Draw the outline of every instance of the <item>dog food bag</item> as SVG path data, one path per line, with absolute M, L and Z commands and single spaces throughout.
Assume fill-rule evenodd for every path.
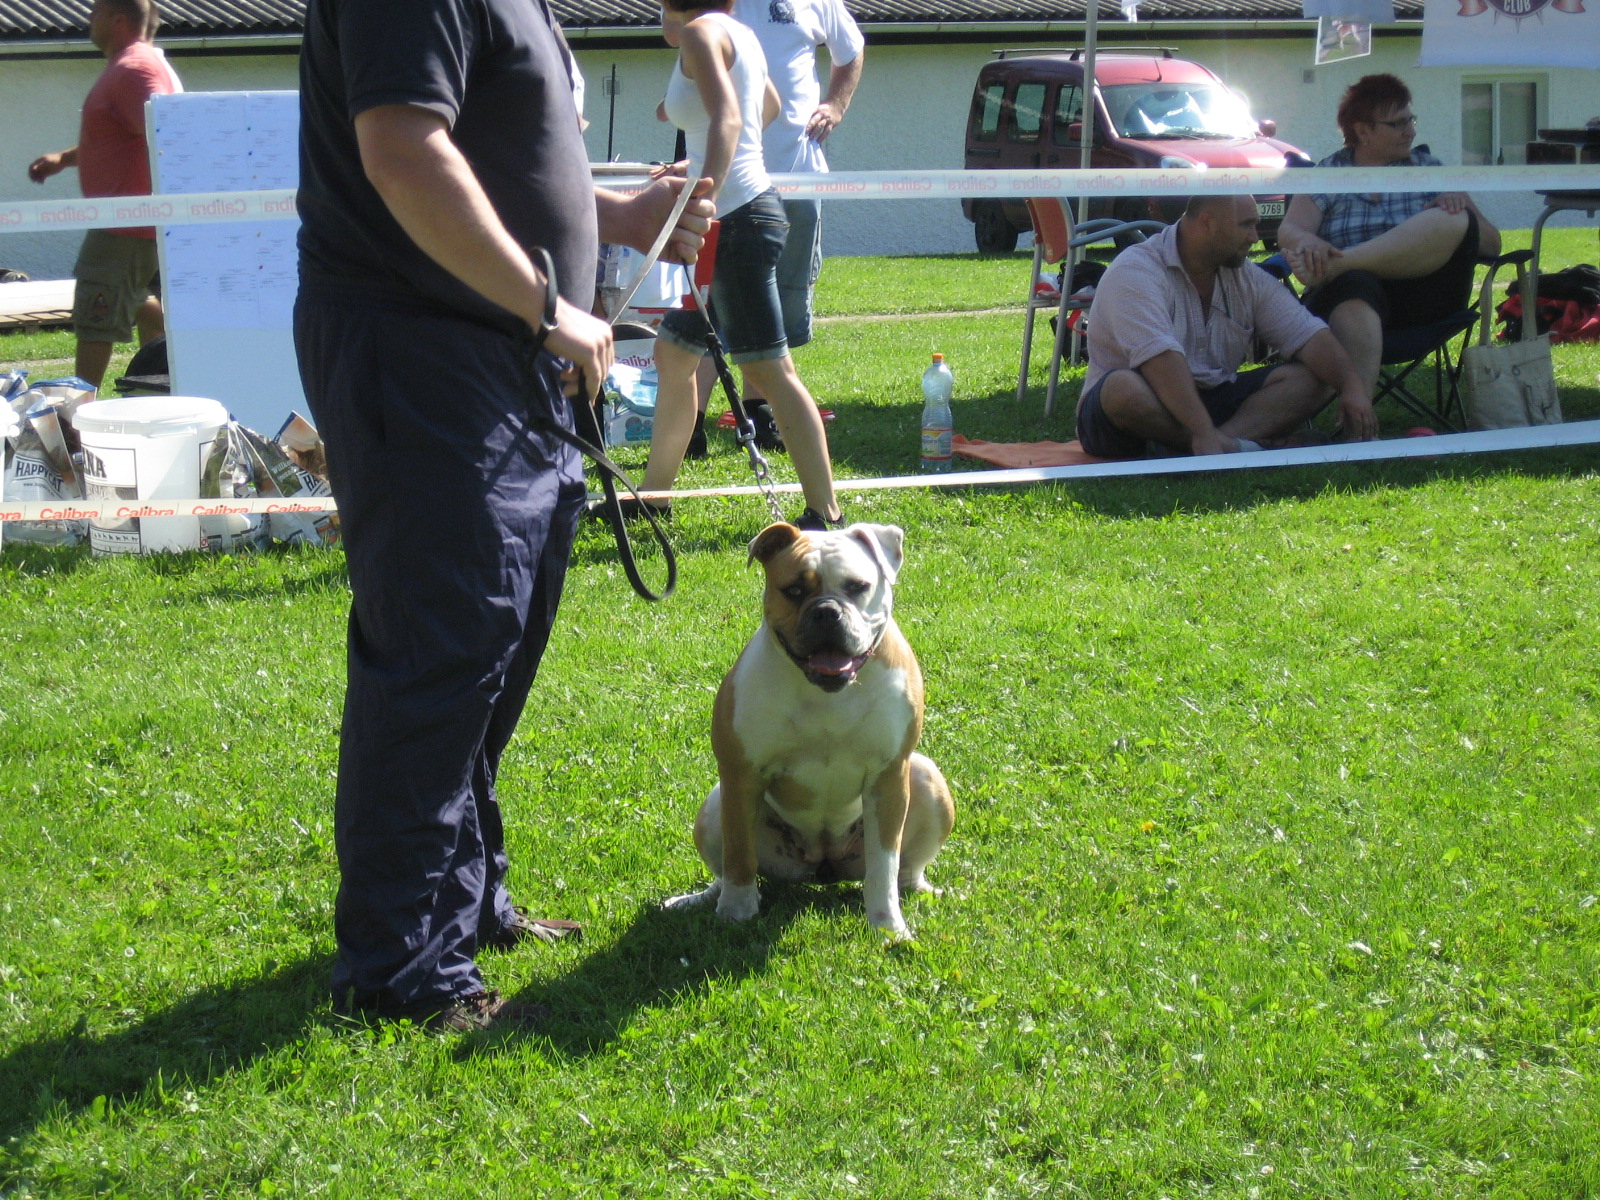
M 323 496 L 330 494 L 326 483 L 300 468 L 280 445 L 245 427 L 234 426 L 249 460 L 258 494 L 285 498 Z M 308 511 L 304 512 L 277 512 L 268 514 L 269 535 L 276 542 L 330 545 L 338 540 L 338 529 L 329 512 Z
M 201 499 L 217 498 L 220 507 L 229 499 L 254 496 L 256 492 L 246 455 L 233 436 L 231 423 L 220 428 L 207 450 L 201 467 L 198 495 Z M 261 513 L 218 513 L 199 518 L 203 549 L 211 551 L 231 553 L 261 548 L 267 538 L 266 517 Z
M 0 400 L 7 403 L 27 390 L 28 371 L 19 367 L 0 373 Z
M 55 408 L 63 423 L 63 432 L 69 447 L 75 451 L 79 448 L 77 436 L 71 425 L 73 415 L 82 404 L 94 401 L 97 397 L 96 389 L 86 381 L 76 377 L 35 382 L 29 389 L 30 405 L 35 407 L 42 403 Z
M 297 412 L 293 412 L 277 434 L 276 441 L 301 470 L 326 482 L 329 476 L 325 450 L 319 433 L 309 420 Z
M 49 502 L 82 499 L 82 480 L 73 463 L 57 410 L 46 402 L 30 408 L 18 425 L 16 434 L 9 440 L 11 450 L 5 470 L 3 494 L 5 500 Z M 87 523 L 84 519 L 64 518 L 40 521 L 7 523 L 6 537 L 11 541 L 54 546 L 77 545 L 86 535 Z

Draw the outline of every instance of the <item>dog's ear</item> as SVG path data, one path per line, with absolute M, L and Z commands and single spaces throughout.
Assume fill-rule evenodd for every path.
M 886 580 L 891 584 L 895 582 L 903 562 L 904 532 L 898 526 L 864 523 L 858 523 L 850 526 L 846 531 L 850 536 L 861 542 L 878 562 L 884 573 Z
M 764 564 L 774 555 L 791 544 L 800 537 L 801 531 L 795 526 L 785 523 L 777 523 L 767 527 L 753 539 L 749 546 L 747 565 L 751 562 L 759 561 Z

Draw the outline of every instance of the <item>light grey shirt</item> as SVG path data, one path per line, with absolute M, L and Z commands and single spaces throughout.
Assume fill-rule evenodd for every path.
M 1327 326 L 1306 310 L 1283 283 L 1252 263 L 1217 271 L 1208 318 L 1195 288 L 1178 257 L 1176 224 L 1148 240 L 1125 250 L 1115 258 L 1098 285 L 1089 317 L 1089 362 L 1084 391 L 1114 369 L 1135 369 L 1164 352 L 1176 350 L 1186 358 L 1198 388 L 1212 388 L 1233 380 L 1258 337 L 1286 358 L 1292 357 L 1313 335 Z
M 768 70 L 781 102 L 780 114 L 764 131 L 763 146 L 768 171 L 815 173 L 829 170 L 821 144 L 805 135 L 806 126 L 826 91 L 818 80 L 815 58 L 816 47 L 826 46 L 832 67 L 853 62 L 865 46 L 863 35 L 842 0 L 735 0 L 733 16 L 756 32 L 767 62 Z

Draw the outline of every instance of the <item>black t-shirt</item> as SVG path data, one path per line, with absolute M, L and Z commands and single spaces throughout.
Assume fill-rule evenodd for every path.
M 585 312 L 592 306 L 597 249 L 596 215 L 592 180 L 572 96 L 570 75 L 546 0 L 310 0 L 301 55 L 299 234 L 301 288 L 306 294 L 365 298 L 405 309 L 452 312 L 514 331 L 527 326 L 456 278 L 426 255 L 397 223 L 363 172 L 353 122 L 357 114 L 379 105 L 412 104 L 441 114 L 510 235 L 525 248 L 544 246 L 555 257 L 560 295 Z

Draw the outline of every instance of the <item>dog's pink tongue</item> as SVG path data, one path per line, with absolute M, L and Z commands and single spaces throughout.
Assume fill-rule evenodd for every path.
M 854 674 L 865 660 L 865 656 L 851 656 L 839 651 L 814 653 L 807 661 L 808 670 L 814 674 L 836 676 Z

